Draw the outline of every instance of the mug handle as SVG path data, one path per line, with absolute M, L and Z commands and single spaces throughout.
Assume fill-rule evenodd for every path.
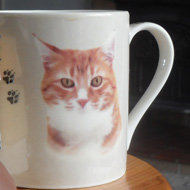
M 129 114 L 128 126 L 127 137 L 127 150 L 128 150 L 133 134 L 140 120 L 146 111 L 160 91 L 165 83 L 171 71 L 173 63 L 174 57 L 174 50 L 172 41 L 168 33 L 162 27 L 158 25 L 153 23 L 145 22 L 146 23 L 132 24 L 130 26 L 129 39 L 129 43 L 130 43 L 134 36 L 139 32 L 145 30 L 151 33 L 155 38 L 157 42 L 159 49 L 159 60 L 156 72 L 150 84 L 145 92 L 141 98 Z

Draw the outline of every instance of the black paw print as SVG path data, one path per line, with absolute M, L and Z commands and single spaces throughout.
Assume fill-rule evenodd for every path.
M 18 103 L 19 99 L 19 97 L 20 93 L 16 90 L 15 91 L 13 90 L 9 91 L 8 90 L 8 95 L 7 99 L 11 104 L 15 104 Z
M 16 73 L 12 70 L 6 70 L 5 72 L 4 70 L 4 74 L 3 72 L 4 76 L 3 79 L 7 84 L 12 83 L 13 83 L 15 74 Z

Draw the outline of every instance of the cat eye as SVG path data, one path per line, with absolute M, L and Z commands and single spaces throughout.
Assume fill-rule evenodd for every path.
M 95 87 L 99 87 L 102 83 L 102 77 L 100 76 L 96 76 L 98 77 L 94 77 L 91 81 L 91 86 Z
M 64 77 L 61 81 L 62 84 L 65 88 L 69 88 L 74 87 L 75 84 L 74 83 L 71 79 L 65 78 Z

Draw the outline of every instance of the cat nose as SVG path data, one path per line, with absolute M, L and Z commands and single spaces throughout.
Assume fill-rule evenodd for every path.
M 83 109 L 84 107 L 88 101 L 88 99 L 81 99 L 77 101 L 81 106 Z

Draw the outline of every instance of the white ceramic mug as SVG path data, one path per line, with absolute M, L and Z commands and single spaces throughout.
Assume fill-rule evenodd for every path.
M 1 74 L 0 89 L 0 128 L 2 139 L 2 148 L 0 152 L 0 160 L 7 168 L 18 186 L 32 188 L 73 188 L 86 187 L 103 184 L 113 181 L 123 176 L 126 170 L 126 149 L 129 145 L 134 131 L 140 119 L 161 89 L 167 79 L 172 67 L 174 54 L 172 42 L 167 32 L 161 27 L 152 23 L 129 24 L 129 14 L 125 11 L 0 11 L 0 70 Z M 128 116 L 129 45 L 135 34 L 142 30 L 146 30 L 153 34 L 158 44 L 160 57 L 156 73 L 146 92 Z

